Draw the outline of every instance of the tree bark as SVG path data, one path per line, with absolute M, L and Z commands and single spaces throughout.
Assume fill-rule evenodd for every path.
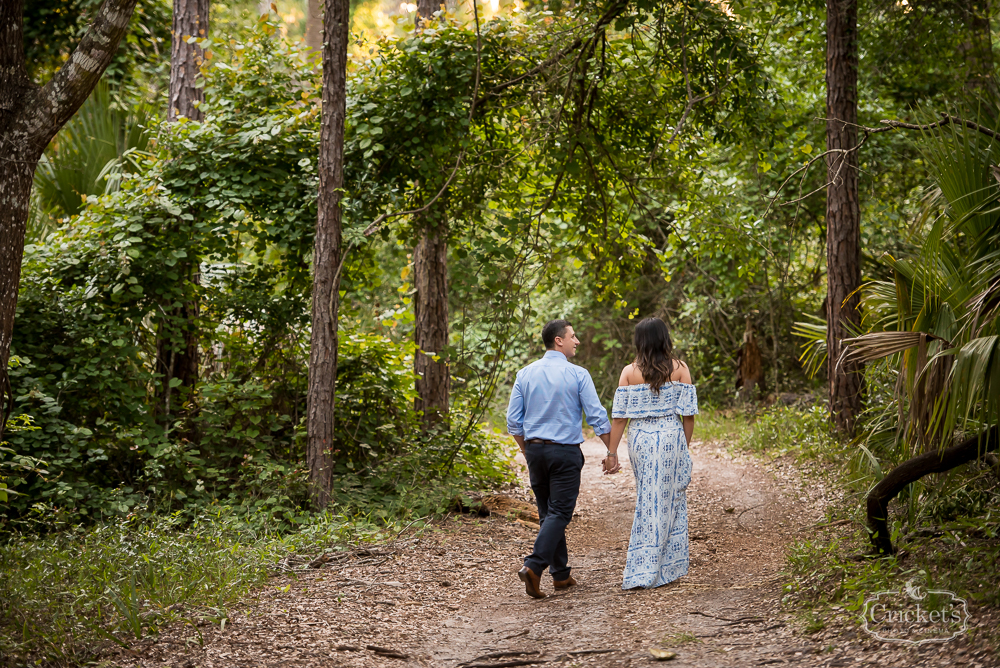
M 189 37 L 206 38 L 209 30 L 210 0 L 173 0 L 173 11 L 171 62 L 168 113 L 168 121 L 173 122 L 182 117 L 197 121 L 203 120 L 203 113 L 198 107 L 204 100 L 204 89 L 196 85 L 204 58 L 203 48 L 194 43 L 188 43 Z M 165 416 L 172 414 L 173 392 L 169 382 L 174 378 L 179 379 L 182 387 L 193 389 L 199 377 L 199 349 L 197 320 L 200 310 L 198 301 L 186 301 L 181 307 L 170 309 L 170 317 L 158 330 L 156 371 L 163 376 L 157 408 Z M 192 284 L 198 285 L 200 274 L 196 267 L 186 264 L 180 268 Z M 180 325 L 181 331 L 179 335 L 174 334 L 175 325 Z
M 415 319 L 414 338 L 417 350 L 414 360 L 414 369 L 417 375 L 415 409 L 422 413 L 424 426 L 429 429 L 446 420 L 449 408 L 450 372 L 443 357 L 448 341 L 447 235 L 447 224 L 440 212 L 445 211 L 444 200 L 439 200 L 438 205 L 422 216 L 424 227 L 414 252 L 414 282 L 416 290 L 414 303 Z M 440 7 L 439 0 L 418 0 L 417 9 L 418 27 L 421 19 L 429 22 Z M 436 362 L 432 356 L 440 357 Z
M 305 41 L 307 48 L 317 53 L 321 50 L 323 41 L 322 38 L 322 9 L 320 0 L 308 0 L 307 5 L 307 13 L 306 22 Z
M 908 485 L 931 473 L 938 473 L 947 471 L 974 460 L 987 452 L 997 450 L 1000 443 L 1000 431 L 995 425 L 981 434 L 969 438 L 959 444 L 940 452 L 936 450 L 919 455 L 908 460 L 889 471 L 881 481 L 872 489 L 867 498 L 867 515 L 870 532 L 870 539 L 877 552 L 891 554 L 894 550 L 888 525 L 888 503 Z
M 204 101 L 204 92 L 196 83 L 204 57 L 203 49 L 195 43 L 188 43 L 189 37 L 204 38 L 208 35 L 210 4 L 210 0 L 174 0 L 173 7 L 171 66 L 169 89 L 168 121 L 175 121 L 181 116 L 194 120 L 202 120 L 203 116 L 197 105 Z
M 414 361 L 415 370 L 418 375 L 416 386 L 418 396 L 415 403 L 416 410 L 422 412 L 425 426 L 430 427 L 440 422 L 447 416 L 449 405 L 450 375 L 447 363 L 443 358 L 444 350 L 448 343 L 447 235 L 443 224 L 437 228 L 426 227 L 414 251 L 415 315 L 415 342 L 418 349 Z M 442 356 L 438 361 L 433 360 L 433 355 Z
M 827 157 L 828 179 L 826 212 L 828 293 L 826 306 L 828 329 L 827 335 L 830 408 L 834 423 L 841 432 L 852 433 L 861 407 L 862 364 L 857 362 L 838 365 L 842 339 L 851 336 L 846 325 L 860 326 L 859 293 L 861 279 L 860 262 L 860 214 L 858 192 L 858 156 L 854 148 L 857 144 L 857 0 L 827 0 L 827 46 L 826 69 L 827 99 L 827 151 L 850 151 L 832 153 Z
M 742 343 L 737 356 L 737 370 L 735 388 L 740 391 L 739 396 L 740 400 L 749 401 L 753 399 L 754 391 L 761 382 L 764 376 L 762 355 L 755 338 L 753 325 L 749 316 L 747 316 L 745 330 Z
M 417 13 L 418 17 L 430 21 L 433 17 L 434 12 L 439 11 L 441 2 L 438 0 L 418 0 L 417 5 Z
M 44 86 L 34 85 L 29 78 L 24 58 L 23 31 L 23 0 L 0 0 L 0 392 L 11 397 L 7 368 L 10 352 L 33 175 L 39 159 L 50 141 L 86 100 L 106 69 L 128 27 L 137 0 L 105 0 L 71 57 Z M 9 403 L 0 396 L 0 440 L 2 436 Z
M 315 506 L 322 509 L 329 504 L 332 491 L 332 476 L 338 343 L 337 332 L 339 274 L 341 258 L 341 191 L 344 181 L 344 126 L 346 111 L 346 70 L 349 33 L 349 0 L 327 0 L 323 20 L 325 39 L 323 47 L 323 80 L 318 211 L 314 253 L 314 270 L 311 342 L 307 401 L 308 407 L 308 428 L 307 462 L 310 473 L 310 493 Z

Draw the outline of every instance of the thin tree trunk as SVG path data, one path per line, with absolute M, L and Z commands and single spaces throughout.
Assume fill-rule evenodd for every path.
M 198 121 L 203 120 L 203 113 L 198 107 L 204 100 L 204 91 L 197 83 L 204 57 L 203 49 L 195 43 L 188 43 L 190 38 L 206 38 L 209 30 L 210 0 L 174 0 L 168 121 L 172 122 L 182 117 Z M 193 389 L 198 382 L 200 357 L 197 320 L 201 309 L 197 300 L 193 299 L 179 307 L 170 309 L 170 318 L 162 324 L 158 331 L 156 371 L 163 374 L 161 389 L 161 401 L 156 402 L 158 410 L 168 417 L 172 412 L 172 395 L 171 380 L 176 377 L 184 388 Z M 196 286 L 201 282 L 197 264 L 184 263 L 180 268 L 187 281 Z M 182 330 L 179 334 L 174 331 L 178 328 Z
M 168 120 L 174 121 L 181 116 L 194 120 L 201 120 L 203 116 L 197 105 L 204 101 L 204 92 L 196 83 L 204 57 L 203 49 L 195 43 L 187 42 L 191 37 L 204 38 L 208 35 L 210 0 L 174 0 L 173 5 L 171 64 L 169 91 Z
M 86 100 L 106 69 L 126 31 L 137 0 L 105 0 L 79 44 L 67 61 L 45 85 L 40 87 L 30 82 L 24 59 L 23 30 L 23 0 L 0 0 L 0 392 L 11 398 L 7 368 L 10 352 L 33 175 L 39 159 L 49 142 Z M 5 397 L 0 396 L 0 440 L 2 436 L 9 405 Z
M 417 350 L 414 360 L 414 369 L 417 375 L 415 409 L 423 414 L 424 428 L 430 428 L 446 420 L 449 407 L 450 373 L 443 355 L 448 342 L 447 233 L 447 223 L 439 212 L 443 212 L 445 208 L 443 198 L 431 211 L 422 217 L 424 228 L 414 252 L 415 315 L 414 338 Z M 418 0 L 417 11 L 418 19 L 432 20 L 434 12 L 440 9 L 440 0 Z M 440 357 L 436 362 L 432 356 Z
M 314 52 L 318 53 L 322 47 L 322 13 L 321 0 L 307 0 L 307 14 L 306 21 L 305 42 L 307 47 Z
M 838 365 L 842 339 L 851 335 L 845 325 L 860 325 L 859 295 L 857 291 L 861 282 L 860 259 L 860 213 L 858 195 L 858 152 L 853 150 L 857 143 L 857 0 L 827 0 L 827 48 L 826 71 L 827 95 L 827 149 L 831 151 L 851 151 L 847 153 L 832 153 L 827 157 L 828 173 L 827 203 L 826 207 L 828 292 L 827 297 L 827 333 L 830 407 L 834 423 L 841 432 L 852 433 L 861 407 L 862 364 L 858 363 Z
M 311 342 L 307 401 L 308 407 L 308 431 L 307 462 L 310 473 L 310 494 L 317 508 L 328 506 L 332 491 L 332 451 L 334 440 L 338 340 L 337 335 L 339 272 L 341 257 L 341 192 L 344 176 L 344 124 L 346 112 L 346 69 L 349 32 L 349 0 L 327 0 L 323 23 L 326 40 L 323 46 L 323 80 L 318 212 L 315 242 Z
M 418 378 L 416 382 L 417 396 L 415 408 L 423 413 L 425 425 L 429 427 L 439 422 L 447 416 L 449 406 L 450 374 L 446 361 L 442 358 L 435 362 L 432 355 L 443 356 L 448 340 L 447 234 L 443 226 L 434 228 L 426 228 L 414 252 L 415 314 L 415 342 L 418 349 L 414 362 Z

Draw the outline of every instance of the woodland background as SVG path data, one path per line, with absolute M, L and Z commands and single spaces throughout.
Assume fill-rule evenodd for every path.
M 193 100 L 181 114 L 171 84 L 173 5 L 159 0 L 140 1 L 100 82 L 47 146 L 33 176 L 8 366 L 11 400 L 2 460 L 0 653 L 70 662 L 87 659 L 93 638 L 122 643 L 169 619 L 169 605 L 194 601 L 216 618 L 283 553 L 323 541 L 344 544 L 447 511 L 464 492 L 501 487 L 513 481 L 502 415 L 513 373 L 541 353 L 540 326 L 553 317 L 569 318 L 583 342 L 575 362 L 589 369 L 609 407 L 637 319 L 655 315 L 669 322 L 678 354 L 692 369 L 709 427 L 766 452 L 788 449 L 837 464 L 858 513 L 900 495 L 894 518 L 873 527 L 872 542 L 887 555 L 905 533 L 957 521 L 976 528 L 981 551 L 963 563 L 969 577 L 996 572 L 995 457 L 1000 387 L 996 307 L 1000 189 L 992 171 L 1000 103 L 995 77 L 996 8 L 986 0 L 840 2 L 857 16 L 847 42 L 854 46 L 856 125 L 829 125 L 828 92 L 838 76 L 828 63 L 829 6 L 815 2 L 498 2 L 430 7 L 363 0 L 350 5 L 339 254 L 334 280 L 337 356 L 328 500 L 310 480 L 308 374 L 314 311 L 314 248 L 321 181 L 322 21 L 315 1 L 215 2 L 203 27 L 182 41 L 199 63 Z M 23 58 L 30 81 L 41 85 L 63 68 L 99 9 L 97 0 L 37 0 L 23 4 Z M 851 253 L 829 251 L 831 202 L 842 201 L 858 237 Z M 831 335 L 830 271 L 857 276 L 838 302 L 852 294 Z M 855 353 L 840 359 L 842 337 L 855 337 Z M 923 481 L 925 472 L 962 467 Z

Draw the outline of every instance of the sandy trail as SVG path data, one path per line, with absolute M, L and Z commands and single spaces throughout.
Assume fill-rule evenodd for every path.
M 650 666 L 650 647 L 669 649 L 678 655 L 669 665 L 695 667 L 781 665 L 822 666 L 995 665 L 993 657 L 961 641 L 912 649 L 878 643 L 861 633 L 851 614 L 826 620 L 826 628 L 809 634 L 801 621 L 779 612 L 787 547 L 794 537 L 821 520 L 829 495 L 819 481 L 806 482 L 790 464 L 778 462 L 767 465 L 734 458 L 718 443 L 693 443 L 694 473 L 688 496 L 692 562 L 689 574 L 675 583 L 649 591 L 622 591 L 620 587 L 634 504 L 634 481 L 623 446 L 623 472 L 612 477 L 600 474 L 604 446 L 594 438 L 583 445 L 586 459 L 577 513 L 568 530 L 570 557 L 579 586 L 553 594 L 550 577 L 543 575 L 543 589 L 552 595 L 540 601 L 528 598 L 515 574 L 533 541 L 534 532 L 503 517 L 452 516 L 436 524 L 436 530 L 400 540 L 334 568 L 307 569 L 279 578 L 232 614 L 224 629 L 207 624 L 200 629 L 203 646 L 191 627 L 180 626 L 134 647 L 135 653 L 117 656 L 114 665 L 195 667 L 242 666 L 436 666 L 458 668 L 463 664 L 502 666 L 533 658 L 542 666 Z

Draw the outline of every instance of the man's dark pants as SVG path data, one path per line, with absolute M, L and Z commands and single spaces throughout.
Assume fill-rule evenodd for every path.
M 525 452 L 531 486 L 536 498 L 540 521 L 540 529 L 535 542 L 533 552 L 523 563 L 540 577 L 547 566 L 554 580 L 559 581 L 569 579 L 571 570 L 568 564 L 568 554 L 565 536 L 565 530 L 572 517 L 579 493 L 584 456 L 580 447 L 572 445 L 525 443 Z

